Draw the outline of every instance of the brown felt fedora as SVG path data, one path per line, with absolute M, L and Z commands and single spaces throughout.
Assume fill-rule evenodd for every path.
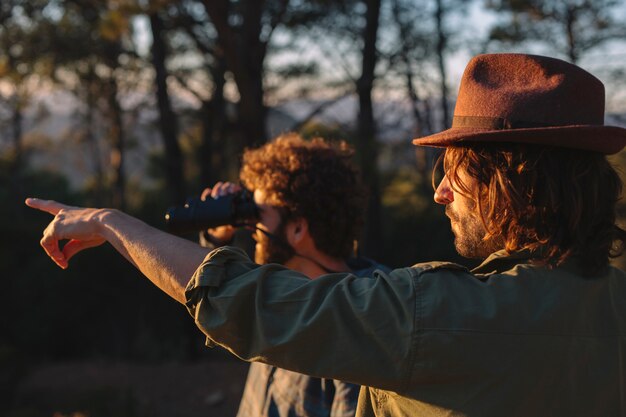
M 506 142 L 538 144 L 582 149 L 609 154 L 618 153 L 626 144 L 626 128 L 604 125 L 604 86 L 597 78 L 577 66 L 555 58 L 522 54 L 485 54 L 474 57 L 468 64 L 462 77 L 451 128 L 439 133 L 412 140 L 415 145 L 442 147 L 458 145 L 470 142 Z

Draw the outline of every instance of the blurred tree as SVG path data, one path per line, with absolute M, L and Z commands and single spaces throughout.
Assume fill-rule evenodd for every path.
M 429 61 L 433 63 L 432 68 L 437 74 L 437 92 L 439 104 L 440 122 L 436 130 L 443 130 L 449 128 L 451 123 L 450 108 L 451 103 L 448 85 L 448 71 L 447 66 L 448 56 L 458 48 L 457 40 L 460 36 L 460 28 L 451 23 L 451 19 L 461 17 L 466 11 L 472 0 L 423 0 L 419 3 L 400 0 L 393 0 L 395 4 L 393 8 L 396 23 L 399 27 L 400 35 L 397 43 L 407 50 L 403 54 L 408 54 L 413 50 L 412 57 L 417 61 Z M 413 28 L 409 27 L 412 19 L 423 22 L 423 24 Z M 432 133 L 432 127 L 427 125 L 433 121 L 427 118 L 424 124 Z M 436 83 L 433 79 L 429 83 Z
M 180 205 L 185 201 L 186 195 L 183 174 L 183 163 L 182 154 L 178 140 L 179 131 L 177 118 L 173 111 L 167 85 L 168 71 L 166 67 L 167 46 L 164 37 L 164 24 L 158 10 L 152 8 L 149 15 L 152 35 L 152 62 L 155 72 L 155 81 L 161 133 L 163 137 L 166 159 L 166 190 L 169 197 L 169 205 Z
M 304 2 L 290 2 L 282 0 L 260 2 L 252 8 L 244 2 L 225 1 L 212 4 L 196 0 L 176 2 L 176 7 L 170 7 L 167 12 L 172 30 L 178 30 L 182 37 L 173 32 L 169 39 L 172 48 L 180 57 L 193 55 L 194 59 L 186 59 L 184 64 L 172 69 L 178 83 L 201 102 L 202 144 L 199 151 L 202 184 L 211 184 L 220 178 L 215 173 L 237 172 L 232 166 L 244 147 L 263 143 L 266 139 L 265 119 L 268 114 L 264 103 L 277 101 L 276 90 L 286 91 L 285 84 L 304 86 L 303 80 L 308 78 L 311 82 L 318 73 L 316 63 L 306 58 L 279 64 L 268 61 L 267 57 L 276 54 L 290 55 L 294 56 L 302 53 L 300 41 L 302 32 L 331 15 L 335 10 L 346 7 L 343 2 L 323 0 Z M 233 99 L 231 86 L 237 87 L 236 107 L 230 107 L 225 92 Z M 272 42 L 274 30 L 282 23 L 281 42 Z M 310 117 L 306 117 L 293 127 L 303 126 Z M 316 87 L 319 87 L 319 79 L 315 78 Z
M 361 74 L 356 83 L 356 88 L 359 99 L 359 106 L 357 119 L 356 146 L 356 156 L 362 169 L 363 180 L 369 187 L 369 199 L 364 239 L 362 246 L 363 253 L 367 256 L 373 256 L 380 246 L 384 246 L 381 221 L 381 197 L 379 173 L 377 168 L 378 146 L 372 99 L 372 90 L 374 85 L 376 64 L 378 57 L 378 52 L 376 44 L 378 36 L 381 4 L 381 0 L 365 0 L 363 3 L 365 7 L 364 19 L 365 23 L 362 28 L 361 41 L 362 45 Z
M 77 71 L 77 74 L 82 81 L 78 89 L 77 93 L 85 104 L 83 113 L 82 130 L 83 140 L 89 148 L 94 171 L 94 179 L 92 189 L 92 196 L 93 204 L 99 207 L 105 204 L 104 198 L 105 188 L 105 171 L 103 165 L 101 148 L 99 138 L 95 131 L 96 122 L 97 102 L 99 86 L 99 79 L 95 71 L 95 64 L 92 59 L 86 59 L 81 72 Z
M 415 81 L 416 76 L 415 65 L 426 59 L 430 52 L 430 35 L 423 26 L 413 24 L 417 20 L 422 20 L 426 18 L 421 8 L 412 3 L 408 4 L 401 0 L 392 0 L 391 6 L 393 21 L 398 30 L 398 38 L 397 47 L 389 53 L 390 67 L 395 68 L 404 79 L 408 96 L 411 102 L 411 111 L 415 121 L 415 135 L 420 136 L 433 131 L 430 113 L 423 111 L 421 95 Z
M 269 42 L 276 26 L 282 21 L 290 0 L 202 0 L 201 2 L 216 32 L 216 43 L 220 49 L 228 70 L 232 73 L 239 93 L 238 112 L 238 124 L 245 146 L 262 145 L 266 140 L 266 110 L 263 85 L 264 73 L 264 64 Z
M 170 52 L 166 41 L 167 27 L 162 15 L 171 5 L 177 3 L 167 0 L 148 2 L 137 0 L 119 0 L 108 2 L 105 14 L 107 21 L 100 27 L 106 27 L 106 38 L 121 41 L 132 26 L 128 23 L 133 17 L 144 14 L 148 17 L 152 36 L 151 55 L 149 61 L 153 71 L 154 88 L 158 113 L 158 123 L 164 147 L 164 156 L 163 160 L 165 183 L 165 193 L 168 205 L 182 204 L 186 196 L 186 190 L 183 172 L 184 162 L 179 140 L 179 123 L 178 118 L 173 109 L 168 86 L 169 71 L 166 65 Z M 135 51 L 128 49 L 122 53 L 135 55 Z M 115 102 L 111 101 L 109 108 L 115 109 Z M 169 18 L 165 12 L 165 19 Z
M 296 123 L 294 127 L 305 127 L 312 117 L 347 94 L 356 93 L 358 104 L 352 141 L 355 148 L 356 160 L 361 169 L 364 181 L 369 188 L 369 197 L 367 215 L 361 249 L 365 255 L 373 256 L 384 244 L 381 226 L 381 196 L 378 163 L 379 150 L 372 95 L 377 75 L 376 69 L 379 62 L 379 51 L 377 45 L 379 34 L 382 0 L 354 0 L 350 1 L 322 0 L 309 2 L 306 7 L 291 9 L 286 20 L 287 25 L 296 36 L 309 37 L 311 42 L 335 62 L 332 69 L 335 73 L 343 75 L 333 78 L 320 73 L 316 62 L 297 62 L 284 72 L 290 75 L 294 72 L 300 75 L 318 74 L 312 89 L 298 91 L 310 94 L 328 94 L 332 88 L 335 97 L 325 100 L 308 114 Z M 320 79 L 326 82 L 327 90 L 320 86 Z M 307 43 L 299 44 L 297 41 L 292 43 L 301 47 Z M 343 73 L 336 70 L 342 67 Z
M 227 122 L 226 111 L 227 103 L 224 96 L 226 70 L 223 51 L 219 46 L 217 39 L 218 35 L 203 6 L 196 0 L 188 0 L 172 3 L 167 9 L 168 39 L 168 44 L 172 52 L 176 51 L 176 56 L 187 57 L 191 55 L 195 59 L 180 59 L 186 64 L 179 64 L 170 68 L 179 86 L 194 96 L 201 105 L 196 115 L 201 127 L 201 139 L 196 162 L 200 169 L 199 186 L 203 187 L 213 184 L 227 171 L 226 165 L 230 161 L 228 148 L 235 148 L 237 152 L 241 151 L 241 146 L 234 146 L 228 139 L 232 126 Z
M 393 79 L 401 80 L 402 93 L 408 100 L 413 118 L 414 131 L 412 137 L 424 136 L 449 127 L 450 119 L 451 98 L 449 94 L 447 69 L 449 56 L 459 48 L 460 42 L 464 38 L 461 28 L 456 23 L 464 14 L 471 2 L 466 0 L 424 0 L 418 1 L 390 0 L 388 22 L 383 25 L 387 28 L 393 28 L 395 32 L 391 38 L 386 31 L 388 40 L 381 45 L 382 64 L 389 67 L 380 72 L 381 84 L 393 85 Z M 434 162 L 440 151 L 433 148 L 413 147 L 406 137 L 404 152 L 415 154 L 415 168 L 420 178 L 418 191 L 426 198 L 431 198 L 432 188 L 430 180 Z M 379 115 L 380 119 L 387 120 L 387 126 L 394 124 L 391 118 Z M 395 124 L 403 122 L 399 120 Z
M 122 3 L 118 1 L 103 3 L 81 0 L 57 0 L 49 1 L 41 25 L 52 26 L 52 37 L 47 42 L 54 60 L 56 81 L 64 82 L 64 86 L 72 86 L 78 97 L 85 99 L 85 141 L 91 141 L 96 175 L 96 183 L 100 182 L 100 176 L 107 178 L 100 170 L 99 150 L 93 124 L 94 119 L 93 106 L 97 107 L 99 115 L 105 119 L 106 132 L 105 136 L 109 145 L 108 170 L 108 182 L 111 192 L 110 200 L 105 203 L 123 209 L 126 205 L 126 195 L 125 157 L 127 142 L 127 134 L 124 119 L 124 110 L 121 104 L 122 88 L 134 79 L 125 70 L 124 65 L 132 66 L 131 62 L 135 54 L 130 43 L 130 16 Z M 96 184 L 96 194 L 102 189 L 101 185 Z
M 83 140 L 88 143 L 91 150 L 96 180 L 94 200 L 120 208 L 125 208 L 125 168 L 126 134 L 120 88 L 132 89 L 136 86 L 130 71 L 125 71 L 125 66 L 132 67 L 136 64 L 136 55 L 129 43 L 130 28 L 128 11 L 112 0 L 107 4 L 78 0 L 47 1 L 42 7 L 43 13 L 36 19 L 32 19 L 31 26 L 38 35 L 38 40 L 46 52 L 42 56 L 50 58 L 53 79 L 74 92 L 79 99 L 84 101 L 84 107 L 79 109 L 84 117 L 81 123 L 84 129 Z M 109 149 L 108 168 L 110 180 L 107 181 L 101 158 L 98 137 L 94 132 L 94 122 L 97 116 L 103 117 Z M 104 182 L 108 182 L 111 192 L 109 202 L 101 196 Z
M 266 142 L 266 111 L 264 82 L 265 74 L 265 62 L 273 32 L 283 20 L 289 5 L 288 0 L 245 1 L 221 0 L 217 1 L 186 0 L 177 2 L 161 1 L 160 15 L 167 35 L 162 46 L 181 58 L 174 64 L 172 58 L 168 69 L 177 81 L 179 86 L 194 96 L 200 102 L 199 120 L 202 126 L 202 140 L 198 154 L 201 184 L 211 184 L 230 169 L 245 146 L 255 146 Z M 236 103 L 233 116 L 227 113 L 229 104 L 225 98 L 225 91 L 229 83 L 237 89 L 234 95 L 231 88 L 230 96 Z
M 446 16 L 453 7 L 455 3 L 460 4 L 460 0 L 451 1 L 439 0 L 435 0 L 435 4 L 434 19 L 436 23 L 436 55 L 440 78 L 441 109 L 442 111 L 442 129 L 446 129 L 450 127 L 449 103 L 449 96 L 447 82 L 447 72 L 445 56 L 447 52 L 449 41 L 449 34 L 444 21 Z
M 433 117 L 428 94 L 423 98 L 418 84 L 421 79 L 422 90 L 425 90 L 424 84 L 436 84 L 427 78 L 430 72 L 424 69 L 428 64 L 429 59 L 433 54 L 433 40 L 432 32 L 424 25 L 415 25 L 414 21 L 427 21 L 430 16 L 428 10 L 421 5 L 401 0 L 392 0 L 392 20 L 398 31 L 398 38 L 388 54 L 389 65 L 392 71 L 398 71 L 398 76 L 404 79 L 405 87 L 411 106 L 411 113 L 414 119 L 414 137 L 420 137 L 434 132 Z M 421 178 L 429 178 L 432 167 L 430 162 L 433 153 L 432 149 L 423 147 L 415 147 L 416 168 Z M 432 191 L 429 182 L 421 180 L 418 190 L 423 196 Z
M 566 57 L 573 63 L 577 63 L 585 53 L 611 40 L 626 38 L 626 24 L 620 20 L 616 12 L 618 8 L 623 6 L 623 0 L 551 0 L 547 1 L 529 0 L 487 0 L 485 6 L 502 14 L 507 17 L 500 20 L 491 30 L 491 40 L 505 44 L 522 44 L 526 42 L 540 42 L 547 45 Z
M 365 232 L 361 246 L 364 254 L 374 254 L 383 244 L 380 217 L 380 180 L 378 170 L 378 143 L 372 96 L 377 74 L 379 51 L 377 47 L 382 0 L 318 0 L 298 3 L 287 9 L 284 21 L 289 32 L 283 37 L 281 53 L 287 51 L 296 58 L 281 67 L 272 67 L 273 84 L 276 90 L 318 102 L 311 110 L 293 124 L 292 129 L 310 129 L 310 121 L 330 106 L 348 95 L 356 93 L 358 105 L 350 138 L 354 145 L 356 153 L 355 157 L 370 192 Z M 327 59 L 333 64 L 324 72 L 321 65 Z M 288 95 L 282 100 L 290 100 Z
M 34 22 L 40 35 L 38 41 L 45 49 L 45 55 L 50 60 L 53 71 L 51 75 L 52 80 L 64 90 L 74 95 L 79 103 L 72 118 L 72 129 L 79 145 L 87 146 L 88 154 L 87 158 L 93 170 L 93 178 L 89 180 L 91 184 L 91 204 L 100 206 L 111 203 L 111 198 L 107 196 L 106 171 L 103 158 L 104 150 L 97 129 L 100 113 L 102 92 L 104 82 L 100 60 L 97 51 L 101 48 L 101 44 L 93 39 L 93 29 L 90 25 L 98 17 L 93 13 L 82 12 L 72 6 L 63 10 L 57 9 L 61 16 L 57 18 L 41 18 Z
M 13 192 L 10 201 L 22 201 L 24 196 L 22 176 L 27 163 L 25 156 L 23 141 L 23 127 L 24 111 L 31 102 L 32 95 L 41 87 L 41 79 L 49 75 L 50 67 L 49 62 L 40 56 L 45 50 L 38 44 L 36 31 L 24 25 L 23 21 L 28 20 L 32 14 L 40 16 L 40 8 L 44 5 L 42 1 L 27 2 L 19 0 L 13 0 L 0 3 L 0 82 L 4 88 L 0 88 L 0 100 L 1 110 L 5 113 L 2 122 L 8 124 L 8 136 L 11 142 L 11 176 L 7 178 L 8 182 L 7 187 Z

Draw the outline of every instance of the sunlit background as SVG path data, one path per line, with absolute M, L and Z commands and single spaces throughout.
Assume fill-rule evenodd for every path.
M 449 127 L 460 76 L 469 57 L 482 52 L 519 51 L 555 56 L 573 62 L 595 74 L 606 85 L 607 124 L 626 126 L 626 3 L 622 0 L 187 0 L 183 1 L 3 0 L 0 4 L 0 208 L 2 285 L 0 310 L 0 415 L 16 417 L 63 416 L 234 416 L 243 385 L 247 366 L 219 349 L 208 349 L 184 309 L 155 289 L 109 247 L 78 255 L 67 272 L 54 267 L 37 245 L 48 216 L 23 208 L 26 196 L 59 199 L 70 204 L 121 208 L 162 229 L 164 211 L 220 180 L 236 180 L 242 149 L 263 144 L 281 132 L 296 131 L 307 137 L 318 136 L 349 141 L 370 191 L 368 226 L 360 242 L 361 253 L 394 267 L 436 259 L 474 264 L 455 255 L 447 220 L 432 201 L 431 170 L 436 151 L 412 147 L 410 139 Z M 626 159 L 621 153 L 612 160 L 624 171 Z M 626 205 L 619 214 L 626 218 Z

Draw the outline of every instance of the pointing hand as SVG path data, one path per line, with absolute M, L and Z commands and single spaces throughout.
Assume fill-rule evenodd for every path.
M 44 231 L 40 244 L 48 255 L 59 267 L 66 269 L 71 258 L 80 251 L 103 244 L 105 240 L 102 235 L 103 227 L 100 219 L 110 210 L 73 207 L 51 200 L 43 200 L 29 197 L 25 202 L 27 206 L 49 213 L 55 217 Z M 59 242 L 67 239 L 67 243 L 60 249 Z

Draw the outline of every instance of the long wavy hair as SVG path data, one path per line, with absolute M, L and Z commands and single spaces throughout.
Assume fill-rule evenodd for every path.
M 576 259 L 586 275 L 593 275 L 608 265 L 609 259 L 618 256 L 623 252 L 626 232 L 616 225 L 616 204 L 621 197 L 622 183 L 616 171 L 602 154 L 586 151 L 552 147 L 516 144 L 472 144 L 468 146 L 448 147 L 443 157 L 444 169 L 456 191 L 473 200 L 476 204 L 487 232 L 485 238 L 504 243 L 504 247 L 509 253 L 528 250 L 536 262 L 551 266 L 558 266 L 571 257 Z M 478 190 L 473 190 L 459 179 L 459 170 L 463 170 L 478 182 Z

